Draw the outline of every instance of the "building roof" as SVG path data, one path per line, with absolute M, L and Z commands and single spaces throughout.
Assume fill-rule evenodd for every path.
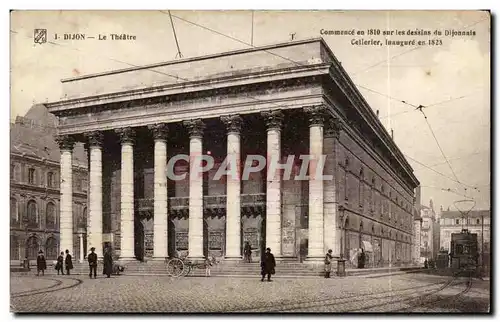
M 34 105 L 26 114 L 24 117 L 17 116 L 15 123 L 11 124 L 10 133 L 10 153 L 48 160 L 59 163 L 60 161 L 60 152 L 59 147 L 55 139 L 56 132 L 57 118 L 48 112 L 45 106 L 41 105 Z M 87 156 L 84 149 L 83 144 L 79 143 L 74 146 L 73 160 L 74 164 L 83 167 L 87 168 Z
M 483 216 L 486 217 L 490 217 L 492 211 L 488 210 L 473 210 L 466 214 L 466 217 L 473 218 L 478 218 Z M 441 218 L 460 218 L 465 217 L 463 216 L 465 215 L 458 211 L 443 211 L 441 215 Z

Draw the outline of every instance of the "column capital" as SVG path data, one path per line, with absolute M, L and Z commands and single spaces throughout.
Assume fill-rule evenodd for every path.
M 203 137 L 203 132 L 205 128 L 205 126 L 204 122 L 200 119 L 195 119 L 191 120 L 187 120 L 183 122 L 183 124 L 188 130 L 191 138 L 198 137 L 200 138 Z
M 324 136 L 327 137 L 332 137 L 338 139 L 341 131 L 342 131 L 343 125 L 339 118 L 335 117 L 331 118 L 329 118 L 325 123 L 325 127 Z
M 261 114 L 265 119 L 268 132 L 270 130 L 276 129 L 280 130 L 283 122 L 284 116 L 281 110 L 274 110 L 272 111 L 267 111 L 261 112 Z
M 132 144 L 134 140 L 135 134 L 135 130 L 129 127 L 125 128 L 115 129 L 115 133 L 116 133 L 119 135 L 121 143 L 124 144 L 124 143 L 128 143 Z
M 58 143 L 60 150 L 72 151 L 73 150 L 75 141 L 74 141 L 73 137 L 72 137 L 68 135 L 60 135 L 56 137 L 56 142 Z
M 90 148 L 93 147 L 102 147 L 104 136 L 102 132 L 98 131 L 95 131 L 91 132 L 85 133 L 85 137 L 86 137 L 88 141 L 88 145 Z
M 161 140 L 165 141 L 167 139 L 168 131 L 168 127 L 166 123 L 157 123 L 159 124 L 148 125 L 148 129 L 152 132 L 154 140 Z
M 324 105 L 315 105 L 317 106 L 312 106 L 304 107 L 303 110 L 308 114 L 310 126 L 323 126 L 326 116 L 327 116 L 326 109 Z
M 239 134 L 241 130 L 242 118 L 238 115 L 229 115 L 227 116 L 222 116 L 220 117 L 221 121 L 225 124 L 228 133 L 234 133 Z

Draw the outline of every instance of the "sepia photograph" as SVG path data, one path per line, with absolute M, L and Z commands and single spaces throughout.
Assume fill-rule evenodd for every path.
M 286 313 L 490 314 L 492 262 L 491 152 L 491 12 L 486 10 L 392 10 L 10 10 L 10 311 L 13 315 L 52 313 Z

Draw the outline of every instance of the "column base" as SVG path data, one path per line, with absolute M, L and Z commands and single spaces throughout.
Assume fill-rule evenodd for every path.
M 124 261 L 140 261 L 137 258 L 133 257 L 119 257 L 119 259 L 117 260 Z
M 166 256 L 162 257 L 152 257 L 151 260 L 154 261 L 164 261 L 168 259 L 168 257 Z

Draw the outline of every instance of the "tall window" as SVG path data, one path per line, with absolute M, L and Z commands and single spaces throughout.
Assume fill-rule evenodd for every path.
M 359 188 L 358 186 L 359 191 L 358 196 L 359 194 L 359 206 L 362 207 L 363 207 L 364 203 L 364 176 L 363 167 L 361 167 L 359 175 Z
M 32 260 L 37 258 L 37 255 L 40 247 L 38 239 L 34 236 L 33 236 L 29 238 L 27 242 L 27 255 L 28 259 Z
M 47 186 L 50 188 L 54 187 L 54 176 L 53 172 L 48 172 L 47 175 Z
M 18 223 L 19 221 L 19 212 L 17 200 L 15 198 L 11 198 L 10 201 L 10 211 L 11 217 L 10 215 L 11 221 L 11 223 Z
M 45 256 L 46 254 L 46 259 L 57 259 L 58 252 L 57 247 L 57 242 L 55 238 L 51 237 L 49 237 L 46 242 L 46 251 Z
M 481 222 L 480 221 L 480 219 L 476 219 L 476 223 L 478 226 Z
M 31 227 L 37 227 L 38 225 L 38 218 L 36 202 L 32 200 L 28 202 L 27 210 L 28 226 Z
M 347 157 L 345 160 L 344 183 L 344 190 L 345 200 L 348 200 L 348 180 L 347 175 L 349 170 L 348 168 L 349 164 L 349 160 Z
M 10 165 L 10 178 L 12 181 L 15 177 L 15 165 Z
M 456 219 L 455 222 L 456 225 L 459 225 L 460 223 L 459 219 Z
M 54 229 L 56 228 L 56 224 L 55 207 L 54 203 L 50 202 L 49 202 L 46 207 L 46 227 L 50 229 Z
M 17 238 L 15 236 L 11 235 L 10 238 L 10 260 L 19 260 L 20 258 L 19 253 L 19 242 Z
M 35 169 L 33 168 L 29 168 L 28 175 L 28 183 L 31 184 L 35 184 Z

